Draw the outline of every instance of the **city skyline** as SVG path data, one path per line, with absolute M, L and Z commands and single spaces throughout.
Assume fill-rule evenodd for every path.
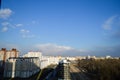
M 93 0 L 92 1 L 86 0 L 33 0 L 2 0 L 1 4 L 0 17 L 0 38 L 1 36 L 0 43 L 0 48 L 4 47 L 9 49 L 13 48 L 17 48 L 20 51 L 22 55 L 32 50 L 40 50 L 45 55 L 50 55 L 69 56 L 92 55 L 99 56 L 103 56 L 107 55 L 114 56 L 120 56 L 120 4 L 119 6 L 120 2 L 119 0 L 97 0 L 99 1 Z

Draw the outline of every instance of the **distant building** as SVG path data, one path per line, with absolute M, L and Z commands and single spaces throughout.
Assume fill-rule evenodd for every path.
M 38 57 L 25 57 L 27 58 L 19 57 L 15 58 L 17 57 L 11 57 L 6 61 L 5 66 L 4 73 L 4 77 L 8 77 L 13 78 L 17 77 L 22 78 L 27 78 L 31 76 L 40 71 L 40 63 L 38 62 L 40 62 Z
M 107 59 L 111 59 L 113 57 L 109 56 L 104 57 Z
M 120 57 L 114 57 L 114 59 L 120 59 Z
M 89 56 L 86 56 L 86 59 L 91 59 L 91 56 L 87 55 Z
M 76 60 L 76 57 L 66 57 L 66 59 L 72 61 Z
M 78 60 L 86 59 L 86 56 L 80 56 L 76 57 L 76 61 L 77 60 L 80 59 Z
M 2 48 L 0 51 L 0 66 L 3 67 L 4 67 L 5 62 L 8 58 L 13 57 L 18 57 L 19 55 L 19 51 L 17 51 L 17 50 L 13 48 L 12 50 L 6 50 L 6 48 Z
M 30 52 L 26 53 L 28 54 L 23 55 L 23 57 L 39 57 L 40 61 L 42 57 L 42 52 L 36 52 L 32 51 Z

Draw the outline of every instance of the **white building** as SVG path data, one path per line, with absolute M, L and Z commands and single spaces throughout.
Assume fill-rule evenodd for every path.
M 68 60 L 73 61 L 77 59 L 76 57 L 66 57 Z
M 39 57 L 40 61 L 42 57 L 42 52 L 35 52 L 31 51 L 31 52 L 26 53 L 28 54 L 23 55 L 23 57 Z
M 53 64 L 58 64 L 61 59 L 61 57 L 53 56 L 42 56 L 41 65 L 41 69 L 42 69 L 52 64 L 55 65 Z
M 112 57 L 108 55 L 104 58 L 109 59 L 113 58 Z

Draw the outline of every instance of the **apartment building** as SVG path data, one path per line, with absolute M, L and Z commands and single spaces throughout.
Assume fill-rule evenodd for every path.
M 0 51 L 0 67 L 4 67 L 5 62 L 8 58 L 13 57 L 18 57 L 19 55 L 19 51 L 18 50 L 14 48 L 10 50 L 6 50 L 6 48 L 2 48 Z

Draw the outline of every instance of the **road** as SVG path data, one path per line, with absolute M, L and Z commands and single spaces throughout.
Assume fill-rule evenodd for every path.
M 89 80 L 89 78 L 80 70 L 75 66 L 71 64 L 70 67 L 70 71 L 71 77 L 72 79 L 70 80 Z

